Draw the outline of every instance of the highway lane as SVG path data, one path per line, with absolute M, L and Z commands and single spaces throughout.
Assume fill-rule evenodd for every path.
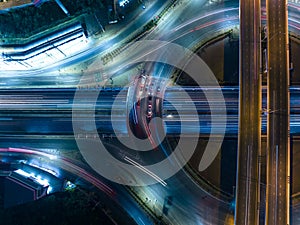
M 10 113 L 9 118 L 1 118 L 1 126 L 0 131 L 1 135 L 10 136 L 21 136 L 28 135 L 32 136 L 37 135 L 62 136 L 69 135 L 73 135 L 72 120 L 71 116 L 49 114 L 43 115 L 40 112 L 37 117 L 37 114 L 18 116 L 11 114 Z M 167 114 L 162 117 L 165 124 L 165 131 L 167 135 L 173 135 L 177 136 L 181 134 L 189 136 L 194 136 L 199 134 L 204 137 L 210 134 L 214 135 L 218 135 L 218 129 L 215 130 L 215 133 L 211 133 L 211 125 L 212 117 L 209 115 L 200 114 L 198 118 L 200 122 L 199 125 L 195 124 L 195 120 L 189 118 L 188 114 L 180 117 L 177 115 L 175 110 L 169 110 Z M 114 135 L 127 135 L 126 116 L 124 115 L 114 121 L 119 124 L 117 128 L 113 128 L 111 122 L 111 116 L 102 116 L 96 117 L 97 132 L 100 134 Z M 227 115 L 226 136 L 231 137 L 235 137 L 238 133 L 238 115 Z M 299 125 L 300 118 L 299 114 L 292 114 L 290 118 L 291 134 L 297 137 L 300 133 L 300 123 Z M 266 134 L 266 116 L 265 114 L 262 118 L 262 133 Z M 91 128 L 88 126 L 82 126 L 82 135 L 84 136 L 85 132 Z M 81 123 L 90 122 L 89 119 L 81 118 Z M 214 117 L 215 119 L 222 118 L 222 115 Z M 220 129 L 222 128 L 222 124 L 220 124 Z M 181 130 L 185 130 L 183 134 Z
M 174 87 L 168 87 L 165 93 L 164 101 L 163 106 L 163 118 L 166 124 L 167 133 L 172 134 L 180 134 L 180 120 L 175 109 L 175 106 L 186 109 L 185 119 L 188 120 L 189 110 L 187 106 L 186 101 L 190 101 L 192 100 L 195 105 L 199 115 L 200 125 L 200 134 L 208 134 L 211 128 L 208 126 L 210 119 L 209 111 L 209 107 L 204 94 L 199 87 L 185 87 L 184 89 L 189 95 L 192 99 L 187 99 L 183 98 L 180 92 L 180 88 Z M 231 135 L 236 135 L 238 126 L 238 103 L 239 87 L 222 87 L 222 92 L 224 96 L 226 103 L 226 108 L 228 119 L 226 134 Z M 291 115 L 292 113 L 290 124 L 291 122 L 291 133 L 296 135 L 299 131 L 299 125 L 297 121 L 297 115 L 299 111 L 299 107 L 297 106 L 299 102 L 299 94 L 298 87 L 290 87 L 291 97 Z M 262 109 L 261 113 L 262 121 L 262 133 L 265 134 L 266 132 L 266 120 L 267 114 L 265 110 L 267 107 L 266 99 L 267 95 L 266 91 L 266 87 L 263 87 L 262 94 Z M 193 133 L 199 132 L 192 124 L 189 128 L 185 129 L 186 131 L 195 132 Z M 204 90 L 209 91 L 209 87 Z
M 64 89 L 60 90 L 54 89 L 36 89 L 30 91 L 26 90 L 16 90 L 9 92 L 2 90 L 0 92 L 0 100 L 1 104 L 0 108 L 1 120 L 1 124 L 0 133 L 5 134 L 16 134 L 21 135 L 26 133 L 34 135 L 42 134 L 55 135 L 73 135 L 72 120 L 72 107 L 74 107 L 73 100 L 75 89 Z M 90 95 L 96 90 L 87 90 L 84 97 L 77 102 L 76 108 L 83 111 L 79 118 L 85 123 L 82 127 L 82 132 L 91 129 L 89 124 L 84 114 L 89 109 L 94 110 L 95 114 L 95 119 L 98 130 L 103 133 L 111 133 L 112 128 L 111 123 L 111 112 L 114 99 L 118 96 L 119 101 L 114 104 L 114 111 L 115 115 L 114 119 L 118 121 L 119 125 L 115 130 L 116 133 L 127 133 L 126 122 L 125 106 L 127 91 L 122 91 L 119 89 L 103 89 L 98 96 L 98 101 L 95 103 L 90 101 Z
M 239 96 L 239 114 L 238 145 L 237 166 L 236 193 L 235 224 L 248 225 L 259 225 L 260 182 L 259 157 L 261 154 L 261 101 L 262 94 L 261 87 L 260 51 L 261 35 L 261 14 L 261 4 L 260 0 L 242 0 L 240 3 L 240 39 L 239 50 L 240 56 L 239 67 L 240 71 L 239 78 L 239 85 L 240 89 Z
M 32 91 L 26 90 L 20 90 L 0 91 L 0 118 L 1 122 L 0 131 L 1 135 L 39 135 L 43 134 L 54 135 L 72 135 L 72 110 L 73 98 L 75 89 L 41 89 Z M 198 134 L 199 131 L 190 117 L 191 110 L 189 107 L 192 102 L 195 106 L 199 116 L 200 126 L 200 134 L 205 136 L 209 134 L 211 130 L 210 124 L 211 120 L 210 115 L 210 108 L 204 93 L 199 87 L 187 87 L 183 89 L 175 86 L 169 86 L 164 93 L 162 105 L 161 117 L 166 125 L 165 128 L 166 133 L 170 135 L 179 135 L 181 131 L 181 125 L 187 135 Z M 116 132 L 120 134 L 127 134 L 126 116 L 126 103 L 127 90 L 126 87 L 123 91 L 111 89 L 101 92 L 96 104 L 89 100 L 89 95 L 96 90 L 88 90 L 86 98 L 76 107 L 82 107 L 82 115 L 81 120 L 85 122 L 84 110 L 95 107 L 96 122 L 99 134 L 112 134 Z M 238 121 L 238 103 L 239 87 L 231 86 L 233 87 L 222 87 L 222 91 L 226 104 L 226 109 L 228 120 L 226 131 L 226 135 L 233 136 L 237 135 Z M 291 132 L 294 136 L 300 134 L 300 87 L 294 86 L 290 88 L 291 95 L 290 100 L 291 119 L 290 117 Z M 262 93 L 262 109 L 261 113 L 262 121 L 262 133 L 266 134 L 267 102 L 266 88 L 264 87 Z M 111 109 L 114 102 L 114 117 L 118 122 L 117 130 L 113 131 L 111 124 Z M 146 119 L 146 109 L 148 104 L 144 100 L 145 106 L 141 116 Z M 180 91 L 184 91 L 189 94 L 190 99 L 185 99 Z M 87 122 L 82 128 L 83 135 L 85 130 L 91 129 Z M 215 88 L 206 87 L 205 92 L 215 91 Z M 176 107 L 181 109 L 180 113 L 182 118 L 179 117 Z M 157 115 L 157 109 L 153 109 L 156 117 Z M 115 102 L 118 93 L 120 98 Z M 153 97 L 152 104 L 156 107 Z M 157 84 L 152 88 L 157 90 Z M 180 121 L 186 121 L 182 124 Z
M 267 162 L 266 203 L 266 210 L 265 225 L 271 225 L 275 224 L 282 225 L 290 224 L 290 171 L 291 167 L 290 162 L 290 126 L 289 121 L 290 107 L 289 103 L 290 101 L 289 84 L 290 86 L 288 35 L 288 21 L 287 0 L 278 0 L 274 1 L 266 0 L 267 16 L 267 28 L 268 60 L 267 82 L 268 84 L 268 97 L 267 95 L 268 109 L 273 113 L 268 113 L 267 142 Z

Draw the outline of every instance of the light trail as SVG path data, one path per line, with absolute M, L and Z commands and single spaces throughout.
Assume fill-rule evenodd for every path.
M 147 174 L 160 183 L 164 186 L 167 186 L 167 183 L 155 174 L 143 166 L 126 156 L 125 155 L 124 160 L 135 166 Z
M 0 152 L 15 153 L 19 153 L 32 155 L 36 155 L 46 157 L 52 161 L 55 160 L 57 164 L 58 165 L 62 168 L 63 168 L 72 173 L 82 178 L 107 194 L 112 197 L 115 195 L 115 191 L 101 181 L 82 167 L 77 165 L 73 159 L 71 159 L 64 157 L 51 154 L 40 151 L 27 149 L 19 148 L 0 148 Z

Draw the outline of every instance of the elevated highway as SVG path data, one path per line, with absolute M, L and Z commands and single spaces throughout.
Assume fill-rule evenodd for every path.
M 290 161 L 290 125 L 289 121 L 290 107 L 290 95 L 289 90 L 290 80 L 289 65 L 288 24 L 288 15 L 287 0 L 266 0 L 267 12 L 267 37 L 268 59 L 267 75 L 268 91 L 267 101 L 269 110 L 274 113 L 268 113 L 267 142 L 267 162 L 266 209 L 265 225 L 274 225 L 272 224 L 285 225 L 290 224 L 290 172 L 291 168 Z
M 260 61 L 260 49 L 261 37 L 260 33 L 261 21 L 261 0 L 242 0 L 240 3 L 240 61 L 239 65 L 240 71 L 239 83 L 240 81 L 239 104 L 238 155 L 237 166 L 236 203 L 235 224 L 244 225 L 258 225 L 259 223 L 260 180 L 259 157 L 261 150 L 261 84 Z
M 0 90 L 0 100 L 1 104 L 0 109 L 1 121 L 0 134 L 1 138 L 33 136 L 45 135 L 54 139 L 61 137 L 67 140 L 73 135 L 72 124 L 72 111 L 74 94 L 76 89 L 38 89 L 32 90 L 21 89 L 17 90 Z M 184 89 L 173 86 L 166 89 L 164 93 L 162 104 L 159 108 L 161 116 L 164 122 L 165 131 L 169 135 L 178 136 L 181 132 L 182 120 L 186 121 L 185 126 L 186 135 L 200 134 L 200 136 L 205 136 L 209 135 L 211 131 L 210 122 L 210 108 L 204 93 L 199 87 L 185 87 Z M 84 113 L 84 108 L 94 104 L 95 110 L 95 119 L 99 134 L 106 138 L 112 135 L 127 135 L 127 127 L 126 122 L 127 118 L 126 111 L 127 88 L 122 89 L 118 88 L 114 89 L 109 88 L 101 91 L 97 103 L 90 102 L 88 93 L 96 90 L 87 90 L 87 94 L 78 107 L 82 107 L 82 122 L 85 118 Z M 221 90 L 225 99 L 227 116 L 228 118 L 226 130 L 226 136 L 235 137 L 238 133 L 238 108 L 239 88 L 235 86 L 230 86 L 219 88 L 207 87 L 206 91 L 215 91 L 215 89 Z M 293 86 L 289 88 L 291 93 L 290 102 L 290 115 L 291 134 L 295 136 L 300 135 L 300 87 Z M 262 90 L 262 106 L 260 113 L 262 121 L 262 134 L 266 134 L 267 129 L 266 124 L 268 113 L 265 109 L 267 108 L 267 95 L 265 86 Z M 200 123 L 200 130 L 189 117 L 190 111 L 189 106 L 191 101 L 195 105 Z M 113 118 L 118 120 L 118 126 L 113 130 L 111 123 L 111 113 L 112 105 L 114 105 L 114 113 L 118 113 Z M 175 108 L 180 107 L 184 113 L 180 118 Z M 87 125 L 82 127 L 82 133 L 91 128 Z M 189 98 L 187 99 L 181 94 L 182 90 L 188 94 Z M 144 113 L 138 116 L 147 117 L 146 108 Z M 222 117 L 222 113 L 218 116 Z

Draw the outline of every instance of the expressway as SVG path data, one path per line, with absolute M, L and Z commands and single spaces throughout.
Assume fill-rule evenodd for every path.
M 73 135 L 72 122 L 72 112 L 73 100 L 75 89 L 37 89 L 33 90 L 23 89 L 13 90 L 0 90 L 0 110 L 1 120 L 0 135 L 1 137 L 30 135 L 31 136 L 47 134 L 48 138 L 58 136 L 65 137 Z M 161 112 L 161 116 L 165 124 L 165 130 L 167 134 L 175 136 L 181 134 L 181 126 L 185 125 L 184 130 L 186 135 L 198 134 L 199 131 L 193 120 L 189 119 L 191 110 L 188 105 L 191 100 L 195 106 L 198 113 L 200 124 L 200 136 L 205 136 L 209 135 L 211 130 L 210 123 L 210 108 L 203 90 L 198 87 L 189 87 L 181 88 L 174 86 L 170 86 L 165 89 L 163 99 Z M 99 133 L 104 135 L 127 135 L 126 114 L 126 101 L 128 89 L 115 88 L 115 89 L 108 88 L 102 90 L 96 103 L 90 102 L 88 94 L 86 99 L 82 99 L 80 107 L 84 108 L 94 104 L 95 110 L 97 128 Z M 235 86 L 226 86 L 221 88 L 206 88 L 206 91 L 222 90 L 226 105 L 227 118 L 226 136 L 236 137 L 238 133 L 238 104 L 239 88 Z M 289 88 L 291 93 L 290 102 L 290 114 L 291 133 L 295 136 L 300 135 L 300 87 L 293 86 Z M 264 87 L 262 93 L 262 108 L 260 113 L 262 120 L 262 133 L 266 135 L 266 122 L 268 113 L 263 109 L 267 109 L 267 97 L 266 88 Z M 114 119 L 118 119 L 118 126 L 113 129 L 111 125 L 111 113 L 112 105 L 114 105 Z M 87 125 L 81 128 L 83 133 L 92 128 Z M 183 108 L 181 118 L 175 108 Z M 181 92 L 187 92 L 191 99 L 186 99 Z M 138 117 L 144 117 L 146 120 L 146 112 L 144 112 Z M 84 122 L 84 111 L 81 118 Z M 91 94 L 96 90 L 88 90 Z M 179 121 L 186 121 L 183 125 Z
M 240 57 L 239 69 L 240 67 L 239 84 L 240 89 L 239 96 L 239 121 L 238 144 L 238 149 L 236 195 L 236 201 L 235 224 L 246 225 L 259 225 L 259 220 L 260 188 L 259 184 L 260 180 L 259 165 L 259 157 L 261 153 L 261 89 L 260 49 L 261 38 L 260 30 L 261 24 L 261 0 L 242 0 L 240 3 Z
M 72 113 L 74 90 L 70 89 L 51 89 L 45 90 L 41 89 L 32 91 L 28 90 L 18 90 L 11 92 L 1 90 L 1 122 L 2 124 L 0 133 L 20 135 L 25 133 L 33 135 L 41 134 L 56 135 L 69 135 L 73 134 L 71 123 L 72 119 Z M 110 133 L 111 129 L 111 120 L 109 112 L 111 111 L 112 104 L 114 101 L 114 96 L 118 95 L 119 99 L 118 104 L 114 104 L 115 120 L 119 120 L 119 130 L 114 129 L 118 133 L 122 133 L 126 132 L 125 114 L 124 113 L 126 97 L 127 92 L 121 92 L 117 89 L 112 90 L 102 91 L 99 97 L 100 101 L 94 106 L 97 110 L 96 115 L 98 129 L 101 129 L 105 133 Z M 89 99 L 91 91 L 86 93 L 85 99 L 82 99 L 78 108 L 82 107 L 83 113 L 87 106 L 94 104 Z M 81 128 L 85 130 L 90 129 L 87 124 Z
M 291 167 L 290 160 L 290 131 L 289 116 L 290 112 L 289 107 L 290 99 L 289 86 L 290 84 L 288 36 L 288 13 L 286 0 L 278 0 L 274 1 L 266 0 L 267 13 L 267 21 L 268 65 L 267 70 L 268 95 L 267 99 L 268 105 L 268 110 L 273 113 L 268 113 L 267 142 L 267 166 L 266 199 L 266 212 L 265 225 L 271 225 L 275 224 L 282 225 L 290 224 L 290 173 Z

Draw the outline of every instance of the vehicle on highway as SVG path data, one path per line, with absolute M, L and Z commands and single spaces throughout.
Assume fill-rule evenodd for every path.
M 149 103 L 148 105 L 147 114 L 147 118 L 151 118 L 153 113 L 152 112 L 152 103 Z
M 151 118 L 153 113 L 152 114 L 152 110 L 148 110 L 147 113 L 147 117 L 148 119 Z

